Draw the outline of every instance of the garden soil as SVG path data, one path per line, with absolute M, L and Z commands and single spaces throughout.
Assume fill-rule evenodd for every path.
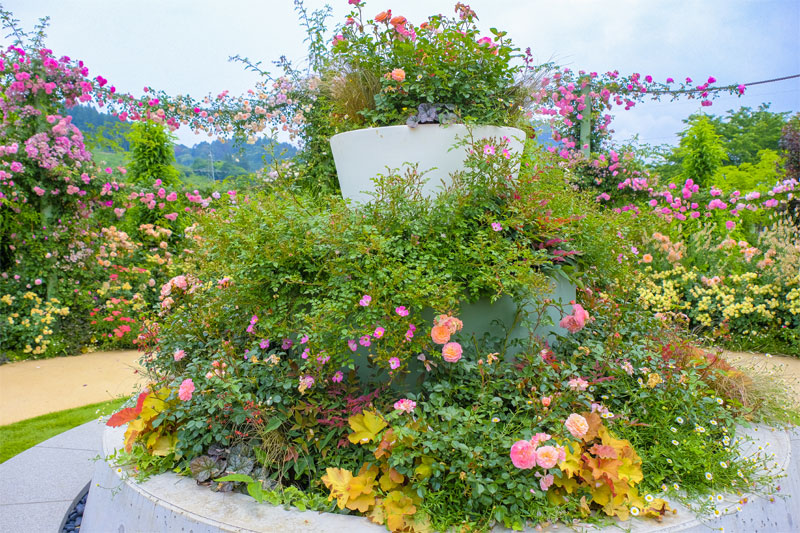
M 140 352 L 131 351 L 94 352 L 77 356 L 9 363 L 0 366 L 0 426 L 49 413 L 114 399 L 124 395 L 129 396 L 143 385 L 144 377 L 138 364 Z
M 116 351 L 112 352 L 96 352 L 73 357 L 18 362 L 0 365 L 0 426 L 48 413 L 113 399 L 122 395 L 131 395 L 142 387 L 145 380 L 138 363 L 139 353 L 135 351 Z M 754 368 L 760 372 L 768 372 L 782 379 L 793 391 L 795 398 L 800 405 L 800 359 L 740 352 L 723 352 L 724 357 L 731 363 L 744 369 Z

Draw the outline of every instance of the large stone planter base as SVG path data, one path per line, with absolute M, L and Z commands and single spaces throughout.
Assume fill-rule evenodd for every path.
M 97 462 L 81 529 L 82 533 L 187 532 L 198 533 L 241 532 L 275 532 L 286 533 L 303 532 L 340 533 L 382 532 L 387 530 L 362 517 L 313 512 L 303 512 L 257 503 L 248 496 L 236 493 L 217 493 L 196 484 L 194 480 L 169 473 L 156 476 L 141 484 L 125 478 L 124 472 L 101 460 Z M 736 513 L 739 496 L 729 496 L 717 506 L 726 516 L 712 520 L 700 521 L 688 510 L 678 504 L 670 504 L 677 509 L 677 514 L 670 514 L 660 523 L 649 520 L 634 520 L 620 524 L 623 529 L 635 532 L 682 532 L 707 533 L 711 527 L 744 533 L 756 531 L 785 532 L 798 531 L 800 515 L 800 462 L 792 453 L 793 441 L 795 454 L 800 454 L 800 431 L 791 435 L 784 431 L 761 427 L 756 430 L 741 430 L 755 438 L 754 442 L 746 446 L 745 454 L 753 453 L 760 445 L 773 454 L 776 466 L 785 469 L 789 477 L 781 483 L 789 497 L 785 500 L 779 498 L 773 503 L 751 496 L 743 511 Z M 103 440 L 103 452 L 106 457 L 122 444 L 124 428 L 107 428 Z M 564 532 L 580 530 L 613 533 L 620 531 L 618 525 L 600 529 L 579 525 L 556 525 L 548 527 L 544 531 Z M 506 531 L 503 527 L 494 531 Z

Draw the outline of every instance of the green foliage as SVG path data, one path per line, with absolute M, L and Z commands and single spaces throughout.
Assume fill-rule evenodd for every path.
M 775 113 L 769 111 L 769 104 L 761 104 L 756 111 L 749 107 L 742 107 L 737 110 L 728 110 L 726 116 L 709 116 L 709 120 L 722 141 L 726 154 L 726 164 L 733 166 L 738 166 L 746 163 L 755 164 L 760 160 L 759 153 L 763 150 L 777 150 L 782 128 L 786 124 L 788 112 Z M 702 115 L 692 115 L 686 120 L 690 125 Z
M 178 174 L 173 165 L 175 158 L 173 146 L 175 136 L 167 131 L 162 124 L 151 122 L 140 122 L 133 125 L 129 138 L 131 149 L 131 161 L 128 167 L 129 175 L 129 181 L 147 186 L 152 185 L 155 181 L 160 179 L 164 184 L 173 186 L 179 183 Z
M 749 192 L 754 191 L 765 192 L 777 182 L 781 173 L 781 157 L 775 150 L 765 149 L 758 152 L 758 156 L 754 163 L 743 163 L 739 166 L 727 165 L 719 167 L 714 173 L 710 183 L 719 187 L 723 190 L 730 191 L 736 190 Z

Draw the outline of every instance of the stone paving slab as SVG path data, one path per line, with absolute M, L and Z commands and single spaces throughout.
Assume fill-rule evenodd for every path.
M 62 521 L 90 480 L 95 468 L 95 459 L 99 457 L 102 432 L 106 426 L 99 421 L 92 421 L 43 442 L 0 464 L 0 533 L 53 533 L 59 531 Z
M 57 533 L 68 504 L 60 501 L 47 503 L 46 502 L 25 504 L 0 505 L 0 533 Z

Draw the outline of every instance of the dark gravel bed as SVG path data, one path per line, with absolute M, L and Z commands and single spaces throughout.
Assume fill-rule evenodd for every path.
M 76 504 L 74 508 L 70 512 L 67 517 L 66 523 L 60 533 L 75 533 L 80 531 L 83 514 L 88 496 L 88 491 Z

